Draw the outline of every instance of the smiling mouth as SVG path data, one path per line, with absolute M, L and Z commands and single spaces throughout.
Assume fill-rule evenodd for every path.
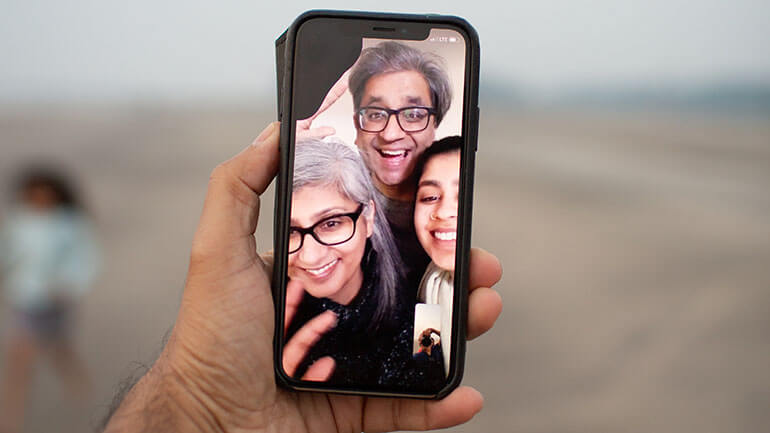
M 391 150 L 377 149 L 378 153 L 384 158 L 394 159 L 397 158 L 405 159 L 407 155 L 408 155 L 410 151 L 405 149 L 395 150 Z
M 456 239 L 456 231 L 433 231 L 431 233 L 433 237 L 441 241 L 455 241 Z
M 305 271 L 312 275 L 316 277 L 320 277 L 325 275 L 329 273 L 333 267 L 337 264 L 340 259 L 336 259 L 331 262 L 321 267 L 312 269 L 308 268 L 304 268 Z

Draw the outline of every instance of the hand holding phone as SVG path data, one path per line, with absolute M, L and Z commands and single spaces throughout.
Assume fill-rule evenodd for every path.
M 423 430 L 450 427 L 467 421 L 481 409 L 482 397 L 475 390 L 465 387 L 456 390 L 441 401 L 421 401 L 409 399 L 369 399 L 353 396 L 329 396 L 317 393 L 295 393 L 277 387 L 272 364 L 273 305 L 269 278 L 272 266 L 269 256 L 258 257 L 253 236 L 257 226 L 259 197 L 274 177 L 279 164 L 278 125 L 272 124 L 240 153 L 216 168 L 211 176 L 201 218 L 195 235 L 180 309 L 171 334 L 161 354 L 148 372 L 134 385 L 108 420 L 105 432 L 175 431 L 204 432 L 215 424 L 220 431 L 336 431 L 343 426 L 356 431 Z M 473 338 L 490 329 L 501 308 L 500 297 L 490 288 L 500 277 L 500 267 L 495 256 L 480 250 L 473 250 L 471 261 L 468 338 Z

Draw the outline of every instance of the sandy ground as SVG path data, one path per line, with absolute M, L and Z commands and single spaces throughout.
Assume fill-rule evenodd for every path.
M 469 345 L 465 382 L 478 388 L 485 394 L 485 408 L 473 421 L 452 432 L 756 432 L 770 425 L 770 222 L 770 122 L 766 119 L 667 113 L 600 113 L 571 111 L 482 114 L 474 220 L 474 244 L 495 252 L 505 265 L 504 279 L 497 287 L 504 297 L 504 312 L 494 330 Z M 76 173 L 95 215 L 105 256 L 104 269 L 93 291 L 82 301 L 76 341 L 94 379 L 94 394 L 86 402 L 67 398 L 46 362 L 39 363 L 26 419 L 29 432 L 90 432 L 102 417 L 120 381 L 143 364 L 151 363 L 175 317 L 184 281 L 189 245 L 197 221 L 210 169 L 250 142 L 273 113 L 247 109 L 176 109 L 150 106 L 92 107 L 13 107 L 0 110 L 0 175 L 4 181 L 21 163 L 40 156 L 60 162 Z M 271 248 L 272 191 L 265 200 L 258 235 L 260 249 Z

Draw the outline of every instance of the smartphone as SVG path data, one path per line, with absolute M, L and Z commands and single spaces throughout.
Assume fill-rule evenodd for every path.
M 384 396 L 442 398 L 460 383 L 464 367 L 474 162 L 477 147 L 479 43 L 475 30 L 463 19 L 449 16 L 327 11 L 310 11 L 300 16 L 276 42 L 281 158 L 276 192 L 274 245 L 275 257 L 273 283 L 276 314 L 274 362 L 278 382 L 292 389 Z

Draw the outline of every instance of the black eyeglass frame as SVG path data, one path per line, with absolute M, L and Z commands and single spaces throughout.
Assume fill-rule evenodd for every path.
M 434 108 L 421 106 L 413 106 L 403 107 L 396 110 L 375 106 L 365 106 L 358 109 L 356 119 L 357 128 L 365 132 L 372 133 L 380 133 L 386 129 L 391 116 L 395 115 L 398 126 L 406 133 L 411 133 L 424 131 L 430 125 L 430 115 L 434 116 L 438 113 Z M 401 112 L 410 109 L 423 109 L 428 111 L 427 121 L 425 122 L 425 126 L 420 129 L 414 130 L 406 130 L 401 123 L 399 115 Z M 362 123 L 363 112 L 368 109 L 374 109 L 383 111 L 388 113 L 388 118 L 381 130 L 368 130 L 363 128 Z
M 289 226 L 289 237 L 291 237 L 291 231 L 293 230 L 301 234 L 299 245 L 296 249 L 288 251 L 288 254 L 293 254 L 300 250 L 304 244 L 305 235 L 311 235 L 316 241 L 322 245 L 329 246 L 339 245 L 348 241 L 354 237 L 357 229 L 357 222 L 364 209 L 364 204 L 359 204 L 357 210 L 351 213 L 337 214 L 326 217 L 307 228 Z M 349 237 L 342 241 L 331 243 L 327 243 L 321 240 L 314 231 L 316 227 L 329 220 L 343 217 L 348 217 L 352 219 L 353 223 L 353 230 Z M 289 243 L 287 243 L 288 248 Z

